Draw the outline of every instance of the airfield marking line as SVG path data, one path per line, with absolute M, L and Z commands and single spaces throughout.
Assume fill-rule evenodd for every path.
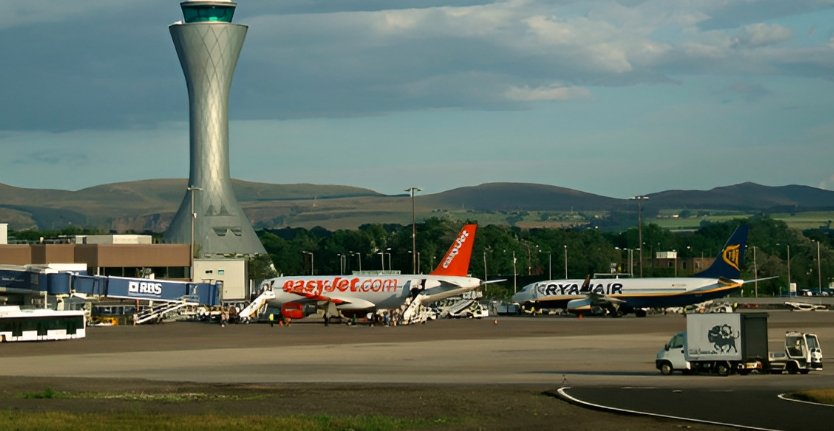
M 782 393 L 776 396 L 779 397 L 777 398 L 787 401 L 807 404 L 826 407 L 834 407 L 834 405 L 824 403 L 820 403 L 812 401 L 803 400 L 795 399 L 788 397 L 789 393 Z
M 781 431 L 777 429 L 763 428 L 758 427 L 699 419 L 683 417 L 633 410 L 617 408 L 588 402 L 579 399 L 567 394 L 566 390 L 571 389 L 571 387 L 560 387 L 557 391 L 561 397 L 570 402 L 584 407 L 623 414 L 638 415 L 688 421 L 707 424 L 763 431 Z

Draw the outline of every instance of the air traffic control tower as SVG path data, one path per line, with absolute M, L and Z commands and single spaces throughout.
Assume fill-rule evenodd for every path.
M 236 199 L 231 184 L 229 164 L 228 125 L 228 98 L 233 75 L 248 26 L 231 23 L 237 3 L 230 0 L 188 0 L 180 3 L 185 20 L 170 25 L 169 29 L 184 73 L 188 91 L 190 120 L 190 162 L 189 183 L 182 203 L 165 235 L 166 243 L 190 243 L 194 245 L 193 254 L 199 257 L 214 257 L 232 254 L 263 254 L 265 250 Z

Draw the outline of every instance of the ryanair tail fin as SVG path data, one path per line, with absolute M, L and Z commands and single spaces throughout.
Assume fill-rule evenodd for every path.
M 463 227 L 455 240 L 439 264 L 430 274 L 435 275 L 460 276 L 466 276 L 468 273 L 477 224 L 468 224 Z
M 717 257 L 710 267 L 703 271 L 694 275 L 694 277 L 735 279 L 739 279 L 745 251 L 749 227 L 745 224 L 740 226 L 736 229 L 722 249 L 721 253 Z

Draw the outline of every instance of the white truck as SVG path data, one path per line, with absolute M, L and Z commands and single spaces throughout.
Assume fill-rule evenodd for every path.
M 484 317 L 488 317 L 489 313 L 487 307 L 475 300 L 470 300 L 464 299 L 450 306 L 446 311 L 446 317 L 451 318 L 475 318 L 480 319 Z
M 791 374 L 801 373 L 806 374 L 811 371 L 822 371 L 822 353 L 818 338 L 815 334 L 793 331 L 787 331 L 785 337 L 785 348 L 783 352 L 770 352 L 768 357 L 769 371 L 773 373 L 780 373 L 785 371 Z
M 656 367 L 664 376 L 678 370 L 684 373 L 701 372 L 714 373 L 725 376 L 735 372 L 742 374 L 765 372 L 779 373 L 786 371 L 793 374 L 822 369 L 822 352 L 816 335 L 808 333 L 790 332 L 786 334 L 784 352 L 768 353 L 767 313 L 717 313 L 687 315 L 687 330 L 674 335 L 670 341 L 656 354 Z

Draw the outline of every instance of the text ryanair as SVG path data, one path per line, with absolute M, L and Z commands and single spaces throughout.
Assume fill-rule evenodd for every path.
M 162 283 L 144 282 L 130 281 L 128 287 L 129 293 L 142 294 L 162 295 Z
M 593 293 L 602 295 L 609 294 L 622 294 L 623 286 L 620 282 L 606 283 L 595 283 L 591 282 L 586 288 L 576 283 L 560 283 L 538 283 L 535 288 L 539 296 L 562 295 L 580 295 L 589 293 Z

